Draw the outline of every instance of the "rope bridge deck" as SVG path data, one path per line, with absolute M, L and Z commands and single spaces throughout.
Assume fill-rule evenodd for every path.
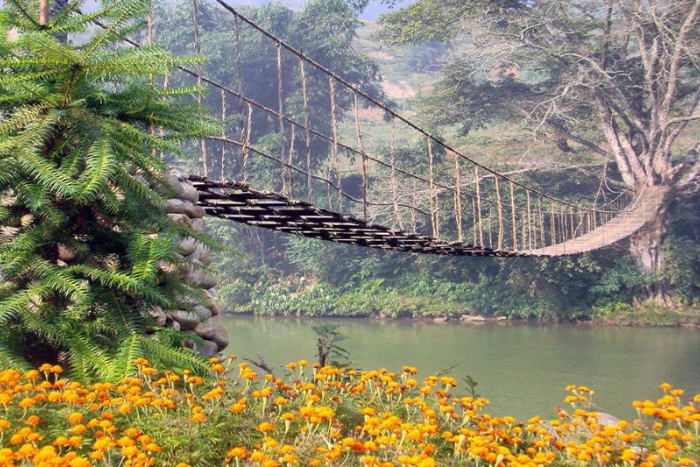
M 199 205 L 205 208 L 208 215 L 282 232 L 307 237 L 336 242 L 386 250 L 456 256 L 490 256 L 509 257 L 528 256 L 524 253 L 500 251 L 464 243 L 440 241 L 429 237 L 390 229 L 385 227 L 371 224 L 359 219 L 315 207 L 310 203 L 290 199 L 277 193 L 251 189 L 244 183 L 214 181 L 198 176 L 191 176 L 190 180 L 199 192 Z
M 615 217 L 604 224 L 585 234 L 561 243 L 542 248 L 526 251 L 529 255 L 538 256 L 560 256 L 578 254 L 601 248 L 615 243 L 630 236 L 640 229 L 656 215 L 668 190 L 668 186 L 649 186 L 643 188 L 629 205 L 627 209 L 621 212 Z
M 633 234 L 655 215 L 667 191 L 667 187 L 648 187 L 638 193 L 630 208 L 605 224 L 577 238 L 544 248 L 519 252 L 505 251 L 459 242 L 449 242 L 368 223 L 366 221 L 324 209 L 318 208 L 307 202 L 290 199 L 278 193 L 252 189 L 243 183 L 214 181 L 198 176 L 191 176 L 190 179 L 199 193 L 199 205 L 205 208 L 208 215 L 286 233 L 334 242 L 387 250 L 451 256 L 493 256 L 497 257 L 560 256 L 577 254 L 600 248 L 614 243 Z

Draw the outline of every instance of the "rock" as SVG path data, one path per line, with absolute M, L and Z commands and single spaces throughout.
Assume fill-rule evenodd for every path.
M 177 199 L 168 199 L 165 208 L 167 213 L 182 214 L 186 214 L 185 210 L 187 205 L 191 205 L 191 203 Z
M 218 306 L 218 303 L 214 294 L 211 290 L 205 290 L 204 293 L 205 299 L 203 304 L 210 310 L 212 316 L 216 316 L 220 314 L 220 310 Z
M 505 316 L 498 316 L 497 318 L 496 316 L 496 321 L 503 321 L 507 320 L 507 317 Z
M 229 340 L 227 332 L 221 325 L 213 323 L 209 320 L 198 325 L 195 329 L 195 333 L 200 337 L 208 341 L 214 342 L 217 346 L 217 350 L 220 351 L 226 348 L 229 344 Z
M 207 213 L 206 209 L 204 207 L 196 205 L 192 205 L 192 211 L 190 212 L 185 212 L 192 218 L 203 218 Z
M 192 186 L 189 182 L 185 182 L 181 184 L 182 187 L 178 194 L 178 197 L 185 200 L 190 201 L 196 204 L 199 200 L 199 193 L 193 185 Z
M 205 228 L 203 219 L 199 218 L 195 218 L 197 219 L 191 219 L 190 222 L 190 228 L 196 232 L 203 233 Z
M 471 315 L 462 315 L 461 319 L 464 321 L 471 322 L 482 322 L 486 321 L 486 318 L 482 316 L 478 315 L 473 316 Z
M 612 415 L 606 413 L 598 412 L 598 416 L 596 420 L 600 426 L 617 426 L 620 420 L 616 417 Z
M 448 322 L 450 318 L 448 316 L 445 316 L 441 317 L 433 318 L 433 320 L 431 320 L 435 323 L 443 323 Z
M 183 214 L 191 218 L 203 218 L 206 214 L 206 210 L 202 207 L 196 205 L 189 201 L 184 201 L 180 199 L 168 199 L 166 205 L 166 212 L 170 213 Z
M 192 220 L 187 216 L 183 214 L 169 213 L 168 212 L 168 217 L 169 217 L 176 223 L 180 225 L 182 225 L 189 228 L 192 228 Z
M 210 358 L 215 356 L 218 352 L 218 345 L 214 342 L 208 340 L 204 340 L 203 342 L 197 345 L 197 350 L 200 355 L 205 358 Z
M 189 257 L 189 259 L 200 262 L 205 265 L 211 264 L 211 250 L 206 246 L 200 243 L 197 243 L 196 247 Z
M 190 271 L 184 279 L 187 282 L 193 286 L 205 289 L 209 289 L 217 285 L 217 278 L 211 273 L 204 270 L 198 269 L 196 270 Z
M 172 329 L 173 330 L 178 331 L 182 328 L 180 328 L 180 324 L 178 322 L 171 319 L 167 322 L 166 323 L 166 328 Z
M 165 313 L 160 306 L 154 306 L 149 312 L 150 316 L 154 319 L 155 325 L 160 327 L 165 326 L 167 321 L 167 317 Z
M 179 181 L 187 180 L 188 176 L 188 175 L 184 170 L 179 167 L 174 166 L 169 169 L 168 174 L 172 176 Z
M 163 186 L 156 186 L 155 191 L 161 195 L 166 197 L 173 196 L 180 196 L 183 190 L 183 185 L 178 178 L 177 175 L 173 174 L 172 169 L 165 174 L 165 182 Z
M 193 330 L 201 323 L 211 317 L 211 311 L 200 305 L 194 307 L 194 311 L 177 310 L 170 313 L 170 317 L 175 321 L 177 321 L 180 325 L 180 329 L 184 331 Z
M 198 243 L 196 240 L 190 237 L 188 237 L 180 240 L 178 248 L 179 253 L 184 256 L 188 256 L 196 250 Z

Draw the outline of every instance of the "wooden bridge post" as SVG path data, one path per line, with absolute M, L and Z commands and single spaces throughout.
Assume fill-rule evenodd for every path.
M 463 243 L 462 216 L 461 193 L 461 180 L 459 162 L 459 155 L 455 152 L 453 152 L 455 169 L 455 204 L 456 220 L 458 235 L 458 241 Z

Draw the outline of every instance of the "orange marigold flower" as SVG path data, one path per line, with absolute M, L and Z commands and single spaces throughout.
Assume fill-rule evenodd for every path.
M 82 422 L 83 420 L 83 414 L 82 414 L 78 412 L 72 412 L 67 418 L 68 422 L 72 424 L 78 424 Z
M 201 413 L 194 413 L 190 418 L 191 421 L 199 423 L 199 422 L 203 422 L 207 418 L 204 414 L 200 412 Z
M 274 431 L 276 427 L 275 424 L 268 422 L 263 422 L 258 425 L 257 430 L 263 432 Z
M 69 463 L 69 467 L 90 467 L 92 464 L 89 460 L 83 457 L 76 457 L 72 459 L 71 459 Z
M 27 408 L 31 407 L 35 405 L 35 402 L 33 398 L 23 398 L 18 404 L 19 407 L 23 408 Z
M 35 370 L 30 370 L 23 375 L 23 379 L 34 380 L 36 380 L 39 376 L 39 371 Z
M 40 417 L 36 415 L 31 415 L 33 416 L 28 417 L 26 421 L 27 424 L 35 426 L 39 424 L 41 421 Z
M 248 454 L 248 449 L 244 446 L 240 446 L 242 447 L 235 447 L 229 450 L 227 454 L 228 457 L 238 458 L 241 459 L 245 458 Z
M 163 449 L 160 446 L 155 443 L 151 442 L 152 443 L 148 443 L 144 446 L 144 450 L 148 451 L 149 452 L 159 452 Z
M 78 447 L 82 445 L 83 443 L 82 438 L 81 438 L 78 436 L 71 436 L 68 440 L 68 444 L 73 447 Z
M 138 448 L 134 446 L 126 446 L 122 448 L 122 455 L 127 458 L 132 458 L 138 456 L 139 452 Z
M 246 407 L 245 405 L 239 403 L 235 403 L 237 404 L 234 404 L 229 407 L 229 411 L 233 413 L 239 413 L 245 411 Z
M 11 424 L 8 420 L 4 419 L 0 419 L 0 430 L 2 430 L 10 427 L 11 425 Z

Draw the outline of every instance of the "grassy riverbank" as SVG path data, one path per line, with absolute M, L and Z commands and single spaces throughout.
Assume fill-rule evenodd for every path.
M 72 466 L 107 465 L 141 466 L 240 465 L 274 467 L 304 465 L 399 466 L 518 465 L 574 465 L 593 462 L 606 465 L 698 465 L 700 444 L 698 432 L 700 395 L 690 398 L 681 390 L 662 383 L 658 401 L 633 401 L 639 419 L 628 422 L 597 414 L 593 407 L 594 391 L 584 386 L 569 386 L 564 408 L 557 408 L 558 418 L 550 421 L 538 415 L 522 422 L 511 416 L 493 417 L 485 412 L 489 400 L 468 394 L 459 395 L 458 381 L 448 376 L 430 376 L 418 381 L 415 368 L 405 366 L 399 375 L 383 369 L 367 371 L 311 366 L 305 361 L 288 363 L 285 376 L 259 375 L 244 362 L 236 364 L 233 358 L 224 363 L 212 359 L 211 377 L 194 376 L 188 372 L 158 371 L 141 358 L 138 376 L 123 379 L 116 384 L 99 382 L 86 386 L 60 378 L 61 368 L 49 365 L 22 374 L 14 370 L 0 371 L 0 387 L 5 410 L 0 423 L 0 465 Z
M 393 287 L 384 285 L 379 281 L 369 281 L 360 287 L 350 288 L 334 287 L 328 283 L 298 280 L 267 282 L 263 286 L 249 285 L 240 279 L 223 286 L 218 294 L 224 308 L 233 314 L 241 313 L 263 316 L 346 317 L 360 318 L 411 319 L 468 321 L 473 318 L 547 321 L 558 322 L 583 322 L 604 325 L 643 326 L 700 326 L 700 309 L 679 304 L 675 306 L 660 306 L 647 303 L 632 305 L 621 303 L 604 306 L 594 306 L 584 303 L 577 309 L 565 308 L 561 302 L 554 301 L 543 308 L 525 300 L 519 303 L 517 297 L 502 296 L 498 306 L 493 305 L 494 301 L 491 296 L 484 296 L 482 302 L 478 300 L 479 290 L 470 284 L 445 282 L 435 283 L 419 282 L 412 287 Z

